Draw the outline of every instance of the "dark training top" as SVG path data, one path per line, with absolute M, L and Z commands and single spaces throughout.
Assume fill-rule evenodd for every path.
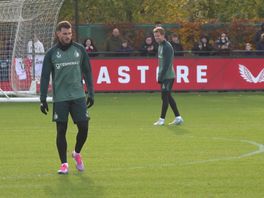
M 50 78 L 50 73 L 52 76 L 53 102 L 67 101 L 85 97 L 85 94 L 82 81 L 82 76 L 84 79 L 87 87 L 88 93 L 88 97 L 94 98 L 94 92 L 92 78 L 92 73 L 89 58 L 85 50 L 85 48 L 77 43 L 73 42 L 73 43 L 66 47 L 58 43 L 54 46 L 48 50 L 44 58 L 42 72 L 41 76 L 40 91 L 40 101 L 46 100 L 47 94 Z
M 158 78 L 160 82 L 162 82 L 167 79 L 173 79 L 175 78 L 175 74 L 173 66 L 174 52 L 174 51 L 171 45 L 168 41 L 164 40 L 163 42 L 159 44 L 158 50 L 159 66 Z

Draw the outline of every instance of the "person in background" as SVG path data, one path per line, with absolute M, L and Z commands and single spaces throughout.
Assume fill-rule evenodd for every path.
M 195 44 L 193 48 L 192 47 L 192 51 L 195 55 L 196 54 L 200 56 L 210 56 L 213 49 L 212 45 L 209 42 L 209 38 L 207 36 L 203 35 L 200 38 L 199 42 Z
M 118 49 L 120 49 L 122 42 L 121 35 L 120 37 L 120 32 L 118 28 L 114 28 L 112 31 L 112 34 L 106 41 L 105 51 L 110 52 L 111 52 L 113 53 L 111 53 L 107 55 L 112 56 L 114 55 L 113 51 L 114 52 L 117 52 Z
M 40 53 L 44 54 L 45 52 L 44 46 L 42 42 L 38 39 L 37 35 L 35 34 L 33 39 L 34 43 L 34 53 L 38 54 L 42 54 Z M 28 43 L 27 47 L 27 51 L 29 55 L 30 56 L 31 56 L 33 52 L 32 47 L 33 49 L 33 44 L 31 39 Z
M 129 56 L 133 51 L 133 49 L 129 44 L 128 40 L 124 39 L 122 41 L 121 47 L 116 51 L 121 53 L 118 53 L 120 57 L 121 56 Z
M 264 32 L 264 22 L 263 22 L 260 27 L 260 30 L 257 31 L 254 36 L 253 41 L 255 45 L 256 47 L 257 45 L 257 43 L 261 40 L 261 36 Z
M 244 55 L 248 56 L 253 55 L 255 54 L 253 50 L 252 44 L 247 42 L 246 44 L 245 42 L 245 48 L 243 54 Z
M 173 33 L 171 37 L 171 39 L 170 44 L 172 45 L 174 52 L 174 56 L 184 56 L 183 49 L 183 48 L 180 42 L 179 36 L 175 33 Z
M 151 56 L 155 56 L 157 51 L 157 49 L 154 41 L 152 36 L 150 35 L 146 37 L 143 44 L 142 45 L 140 51 L 142 56 L 147 56 L 147 57 Z
M 26 61 L 27 65 L 26 63 L 28 70 L 31 66 L 32 73 L 35 72 L 34 77 L 35 75 L 35 80 L 39 81 L 40 79 L 42 67 L 43 60 L 45 51 L 43 43 L 39 40 L 37 35 L 35 34 L 34 33 L 33 43 L 32 40 L 29 41 L 27 47 L 27 51 L 28 53 Z M 34 64 L 31 62 L 35 62 Z M 34 53 L 33 51 L 34 48 Z M 33 67 L 34 65 L 34 69 Z
M 224 31 L 223 34 L 222 32 L 220 36 L 215 42 L 216 48 L 217 50 L 219 55 L 228 55 L 230 54 L 231 46 L 231 42 L 228 37 L 226 33 Z
M 255 54 L 260 55 L 264 55 L 264 33 L 262 33 L 261 36 L 260 40 L 258 42 L 256 47 L 257 53 Z
M 87 38 L 86 40 L 85 38 L 84 44 L 83 44 L 85 48 L 86 51 L 90 57 L 93 57 L 99 55 L 95 53 L 97 52 L 97 50 L 96 46 L 94 44 L 92 39 L 91 38 Z
M 173 85 L 175 78 L 175 73 L 173 65 L 174 55 L 173 49 L 171 45 L 165 38 L 165 31 L 162 27 L 158 27 L 153 30 L 153 31 L 156 42 L 159 44 L 158 51 L 159 66 L 158 75 L 158 83 L 160 84 L 161 90 L 162 105 L 161 110 L 160 118 L 153 124 L 156 126 L 161 126 L 165 124 L 165 119 L 168 108 L 169 104 L 171 108 L 172 109 L 175 116 L 175 119 L 169 124 L 172 125 L 179 125 L 183 123 L 183 120 L 180 114 L 175 101 L 171 94 Z

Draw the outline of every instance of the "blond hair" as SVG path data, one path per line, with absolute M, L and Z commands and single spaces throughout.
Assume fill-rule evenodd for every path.
M 58 23 L 56 27 L 56 32 L 61 31 L 62 27 L 63 28 L 69 29 L 72 28 L 71 23 L 67 21 L 62 21 Z
M 155 29 L 154 27 L 153 33 L 160 33 L 161 35 L 165 35 L 165 31 L 164 28 L 160 27 L 156 27 Z

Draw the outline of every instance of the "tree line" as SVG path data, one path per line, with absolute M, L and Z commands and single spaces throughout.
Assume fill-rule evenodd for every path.
M 175 23 L 178 21 L 189 21 L 191 22 L 199 20 L 209 20 L 216 19 L 220 22 L 231 22 L 234 18 L 239 19 L 259 19 L 264 18 L 264 0 L 185 0 L 111 0 L 66 0 L 63 5 L 60 14 L 60 19 L 74 21 L 74 4 L 78 1 L 79 9 L 78 8 L 79 17 L 79 21 L 81 24 L 94 23 L 102 23 L 106 24 L 119 23 L 152 23 L 156 21 L 161 21 L 165 23 Z

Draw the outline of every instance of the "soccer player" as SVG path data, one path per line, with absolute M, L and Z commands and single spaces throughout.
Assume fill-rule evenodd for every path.
M 66 135 L 68 120 L 68 115 L 70 114 L 75 124 L 77 125 L 78 131 L 76 138 L 75 150 L 72 152 L 72 156 L 76 163 L 77 170 L 82 171 L 84 170 L 84 165 L 80 153 L 83 146 L 86 141 L 88 133 L 88 127 L 89 117 L 86 109 L 90 107 L 94 104 L 94 92 L 92 80 L 92 73 L 89 58 L 83 46 L 77 43 L 72 41 L 72 25 L 67 21 L 62 21 L 57 24 L 56 31 L 55 33 L 58 41 L 53 47 L 48 50 L 44 58 L 41 77 L 40 92 L 40 109 L 42 113 L 47 114 L 48 110 L 48 105 L 46 101 L 47 93 L 51 74 L 52 78 L 53 98 L 53 121 L 56 122 L 57 133 L 56 142 L 61 164 L 60 168 L 58 171 L 59 174 L 68 174 L 67 151 L 67 146 Z M 82 77 L 84 78 L 88 92 L 87 101 L 82 82 Z
M 168 107 L 169 104 L 173 111 L 174 112 L 175 118 L 170 124 L 171 125 L 179 125 L 183 123 L 183 120 L 179 112 L 175 101 L 171 95 L 172 88 L 174 81 L 175 77 L 175 73 L 173 67 L 173 63 L 174 53 L 173 49 L 171 45 L 165 38 L 165 30 L 161 27 L 156 27 L 153 31 L 155 40 L 159 44 L 158 51 L 159 67 L 158 78 L 158 82 L 161 86 L 162 106 L 161 113 L 160 117 L 158 121 L 154 123 L 154 125 L 159 126 L 164 125 L 165 121 L 165 118 Z

